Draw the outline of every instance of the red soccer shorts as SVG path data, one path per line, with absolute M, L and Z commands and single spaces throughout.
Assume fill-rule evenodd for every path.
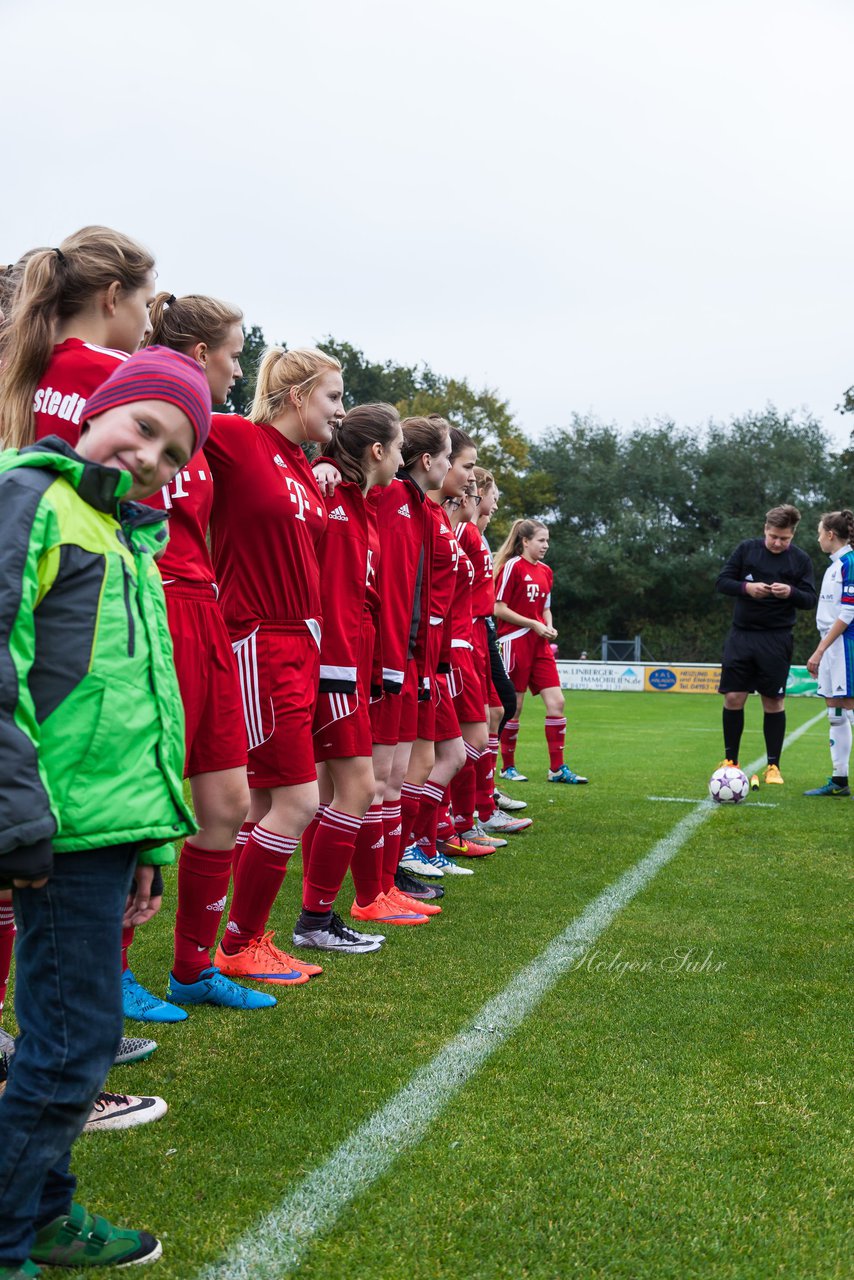
M 436 722 L 437 675 L 433 674 L 428 687 L 430 696 L 420 698 L 417 704 L 416 713 L 416 738 L 435 742 Z
M 491 661 L 485 619 L 475 617 L 473 621 L 472 636 L 474 651 L 474 663 L 476 675 L 480 681 L 484 706 L 490 701 L 492 691 L 491 670 Z
M 544 688 L 559 687 L 560 683 L 555 661 L 548 641 L 528 629 L 523 635 L 510 639 L 499 637 L 499 645 L 507 672 L 517 692 L 529 691 L 538 695 Z
M 312 726 L 319 682 L 319 649 L 303 623 L 264 623 L 248 635 L 232 642 L 237 662 L 249 748 L 248 780 L 250 788 L 272 788 L 302 784 L 316 780 Z
M 431 617 L 426 636 L 425 674 L 423 682 L 422 696 L 419 700 L 417 710 L 417 738 L 428 741 L 436 741 L 436 709 L 439 697 L 439 691 L 437 683 L 437 671 L 442 651 L 444 623 L 442 618 Z M 424 690 L 429 691 L 429 697 L 424 696 Z
M 483 667 L 477 668 L 482 659 L 471 650 L 463 648 L 453 648 L 452 653 L 452 671 L 445 679 L 447 686 L 452 696 L 456 717 L 459 723 L 484 723 L 486 716 L 486 694 L 482 677 Z M 489 662 L 488 653 L 484 661 Z
M 351 694 L 321 692 L 318 696 L 313 725 L 314 757 L 316 761 L 372 755 L 372 731 L 370 709 L 370 690 L 375 630 L 370 617 L 364 617 L 362 626 L 357 673 L 357 691 Z
M 435 706 L 433 742 L 447 741 L 460 737 L 460 729 L 453 698 L 450 693 L 448 683 L 450 675 L 442 674 L 436 677 L 437 701 Z
M 382 698 L 370 705 L 372 742 L 379 745 L 395 746 L 400 742 L 414 742 L 417 726 L 417 699 L 418 681 L 416 663 L 410 659 L 406 665 L 403 688 L 399 694 L 385 693 Z
M 202 583 L 178 583 L 173 581 L 165 587 L 169 628 L 173 640 L 174 659 L 185 716 L 185 777 L 247 766 L 247 742 L 237 670 L 228 633 L 212 586 Z

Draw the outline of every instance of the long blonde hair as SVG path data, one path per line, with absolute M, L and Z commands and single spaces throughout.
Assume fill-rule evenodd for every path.
M 148 250 L 120 232 L 101 226 L 87 226 L 63 240 L 59 247 L 36 250 L 28 258 L 14 296 L 11 314 L 0 335 L 0 439 L 8 446 L 20 448 L 35 440 L 34 395 L 52 355 L 57 324 L 80 312 L 94 295 L 116 281 L 128 293 L 142 287 L 155 262 Z
M 320 377 L 328 371 L 341 372 L 342 366 L 337 359 L 316 348 L 300 348 L 290 351 L 276 345 L 266 348 L 259 366 L 253 403 L 248 417 L 255 423 L 268 423 L 279 417 L 287 406 L 291 391 L 295 388 L 306 393 L 307 400 Z
M 517 519 L 513 524 L 506 539 L 497 552 L 494 561 L 494 573 L 497 578 L 507 561 L 522 554 L 524 540 L 533 537 L 537 530 L 546 528 L 543 522 L 532 519 Z

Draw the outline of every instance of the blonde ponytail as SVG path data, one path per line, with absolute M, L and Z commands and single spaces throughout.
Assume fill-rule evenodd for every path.
M 331 371 L 341 372 L 342 366 L 336 358 L 315 348 L 301 348 L 289 351 L 277 346 L 271 346 L 265 351 L 258 369 L 255 394 L 249 417 L 255 423 L 268 423 L 280 416 L 288 404 L 292 388 L 303 392 L 307 400 L 319 378 L 325 373 Z
M 12 312 L 0 335 L 0 441 L 6 447 L 21 448 L 35 440 L 34 394 L 51 358 L 58 322 L 71 318 L 85 307 L 93 295 L 117 281 L 125 292 L 143 287 L 155 261 L 148 251 L 129 237 L 104 226 L 88 226 L 65 239 L 58 248 L 43 249 L 30 253 L 14 296 Z

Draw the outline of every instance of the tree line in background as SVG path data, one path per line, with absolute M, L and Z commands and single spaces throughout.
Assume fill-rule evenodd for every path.
M 819 422 L 809 414 L 781 414 L 773 406 L 697 432 L 664 420 L 623 431 L 587 415 L 571 414 L 568 424 L 530 440 L 516 423 L 506 400 L 490 389 L 475 390 L 467 381 L 437 374 L 425 364 L 409 366 L 371 361 L 355 346 L 329 337 L 317 345 L 341 361 L 347 407 L 380 400 L 395 404 L 402 417 L 437 412 L 469 434 L 477 443 L 480 463 L 496 473 L 502 494 L 501 507 L 489 530 L 494 549 L 517 517 L 534 516 L 548 524 L 551 536 L 549 562 L 555 571 L 553 610 L 561 657 L 600 654 L 600 637 L 630 638 L 640 633 L 646 653 L 655 661 L 718 661 L 732 606 L 713 589 L 721 564 L 741 539 L 762 535 L 764 511 L 783 502 L 793 502 L 803 513 L 797 542 L 813 557 L 818 583 L 827 563 L 816 543 L 815 530 L 820 512 L 854 504 L 854 447 L 835 455 Z M 230 393 L 228 409 L 246 414 L 254 396 L 255 372 L 266 342 L 260 327 L 247 329 L 243 360 L 244 378 Z M 803 661 L 814 647 L 814 616 L 800 615 L 795 632 L 795 661 Z M 847 393 L 840 411 L 854 412 L 854 388 Z

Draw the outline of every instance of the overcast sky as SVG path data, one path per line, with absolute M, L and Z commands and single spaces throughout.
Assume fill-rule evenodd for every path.
M 86 222 L 110 224 L 143 240 L 156 255 L 160 282 L 174 292 L 206 292 L 237 302 L 270 339 L 305 345 L 328 334 L 351 341 L 373 359 L 418 362 L 500 391 L 531 435 L 588 411 L 621 425 L 666 415 L 687 426 L 765 406 L 812 410 L 840 443 L 854 424 L 833 409 L 854 376 L 852 333 L 854 202 L 851 155 L 854 6 L 846 0 L 428 0 L 325 0 L 143 0 L 0 0 L 4 116 L 0 262 L 36 244 L 54 244 Z

